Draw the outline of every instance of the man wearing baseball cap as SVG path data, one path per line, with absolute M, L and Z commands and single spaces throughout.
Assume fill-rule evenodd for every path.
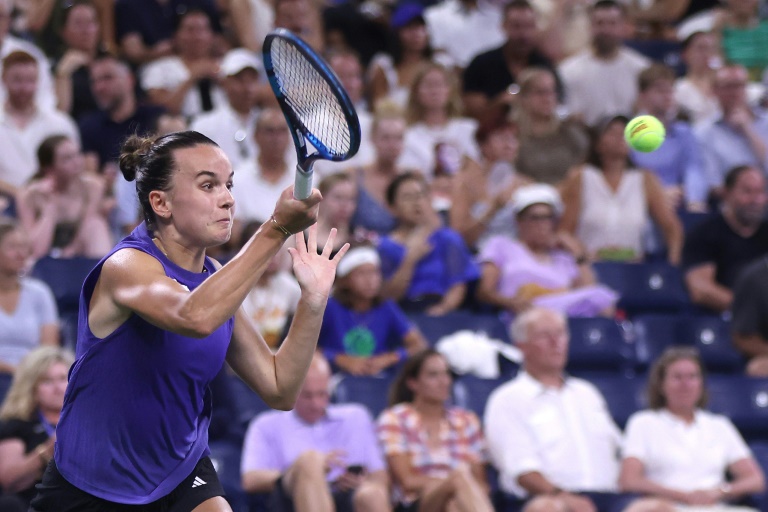
M 191 124 L 190 129 L 200 132 L 215 141 L 227 155 L 234 169 L 243 161 L 252 160 L 257 155 L 253 136 L 256 118 L 258 113 L 257 105 L 260 94 L 261 79 L 263 75 L 263 66 L 261 60 L 255 53 L 243 48 L 236 48 L 229 51 L 222 60 L 219 72 L 220 84 L 226 96 L 227 101 L 209 112 L 203 113 L 195 117 Z

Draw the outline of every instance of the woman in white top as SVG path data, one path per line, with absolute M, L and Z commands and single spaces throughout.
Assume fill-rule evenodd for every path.
M 57 308 L 53 294 L 48 286 L 40 280 L 22 276 L 31 254 L 31 245 L 25 233 L 9 219 L 0 220 L 0 373 L 13 374 L 23 357 L 39 346 L 57 346 L 59 342 L 59 325 Z
M 723 62 L 719 55 L 717 37 L 709 32 L 693 32 L 682 44 L 682 57 L 686 67 L 686 74 L 675 82 L 675 100 L 690 118 L 692 124 L 696 124 L 714 120 L 720 115 L 720 107 L 713 90 L 714 75 L 716 68 Z
M 415 77 L 411 87 L 406 115 L 410 127 L 406 130 L 404 149 L 400 163 L 403 168 L 417 170 L 426 176 L 428 180 L 438 179 L 441 184 L 433 183 L 433 193 L 445 192 L 446 196 L 450 197 L 450 187 L 439 186 L 450 182 L 450 177 L 458 171 L 464 158 L 469 157 L 479 161 L 479 150 L 474 138 L 477 124 L 474 120 L 461 117 L 462 106 L 456 79 L 451 71 L 438 64 L 433 63 L 422 68 Z
M 410 86 L 420 67 L 429 63 L 432 55 L 426 24 L 422 14 L 424 9 L 418 4 L 406 3 L 400 5 L 392 15 L 390 22 L 393 34 L 393 44 L 389 52 L 376 54 L 373 58 L 368 70 L 369 92 L 369 104 L 375 107 L 380 100 L 387 98 L 402 108 L 407 105 Z
M 731 506 L 726 504 L 751 494 L 764 492 L 765 486 L 764 475 L 741 436 L 728 418 L 704 410 L 706 399 L 703 364 L 696 350 L 689 347 L 671 347 L 664 352 L 651 369 L 648 386 L 649 409 L 631 415 L 626 429 L 621 470 L 619 481 L 622 490 L 659 498 L 656 511 L 744 511 L 753 509 Z
M 561 230 L 576 236 L 584 246 L 590 258 L 601 260 L 639 261 L 644 257 L 644 238 L 651 219 L 659 226 L 665 238 L 668 261 L 675 266 L 680 262 L 683 240 L 682 226 L 667 201 L 661 184 L 652 172 L 633 168 L 629 160 L 629 148 L 622 134 L 628 121 L 625 116 L 615 116 L 598 123 L 592 143 L 592 153 L 588 163 L 570 171 L 562 190 L 564 211 L 561 222 Z

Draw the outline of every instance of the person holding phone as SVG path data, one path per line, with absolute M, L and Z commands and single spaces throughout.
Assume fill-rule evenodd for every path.
M 316 352 L 293 411 L 267 411 L 252 420 L 245 438 L 241 463 L 242 485 L 245 491 L 251 493 L 270 493 L 274 512 L 380 512 L 391 511 L 385 462 L 377 441 L 373 419 L 366 408 L 358 404 L 329 404 L 331 367 L 321 352 Z

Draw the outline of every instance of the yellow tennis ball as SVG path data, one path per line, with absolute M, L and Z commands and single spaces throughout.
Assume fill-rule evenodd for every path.
M 626 126 L 624 134 L 626 140 L 631 147 L 642 152 L 652 152 L 659 148 L 664 141 L 666 133 L 663 123 L 653 116 L 649 115 L 642 115 L 630 120 Z

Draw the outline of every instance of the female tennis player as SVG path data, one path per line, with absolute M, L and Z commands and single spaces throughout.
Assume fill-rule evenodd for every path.
M 206 249 L 226 242 L 230 237 L 234 204 L 231 192 L 233 174 L 226 156 L 214 142 L 197 132 L 177 132 L 153 140 L 131 137 L 123 147 L 119 165 L 127 181 L 134 180 L 145 221 L 113 249 L 86 278 L 81 295 L 77 349 L 58 429 L 54 460 L 48 466 L 31 509 L 38 512 L 105 511 L 231 512 L 208 455 L 207 432 L 211 414 L 210 382 L 226 361 L 272 408 L 291 409 L 309 367 L 338 261 L 344 256 L 346 246 L 332 260 L 333 234 L 318 255 L 314 225 L 306 242 L 300 233 L 293 248 L 289 249 L 302 294 L 289 334 L 278 352 L 274 355 L 239 307 L 271 259 L 291 233 L 298 233 L 315 222 L 321 194 L 315 189 L 305 201 L 294 200 L 291 187 L 282 194 L 271 217 L 230 262 L 222 266 L 206 257 Z

